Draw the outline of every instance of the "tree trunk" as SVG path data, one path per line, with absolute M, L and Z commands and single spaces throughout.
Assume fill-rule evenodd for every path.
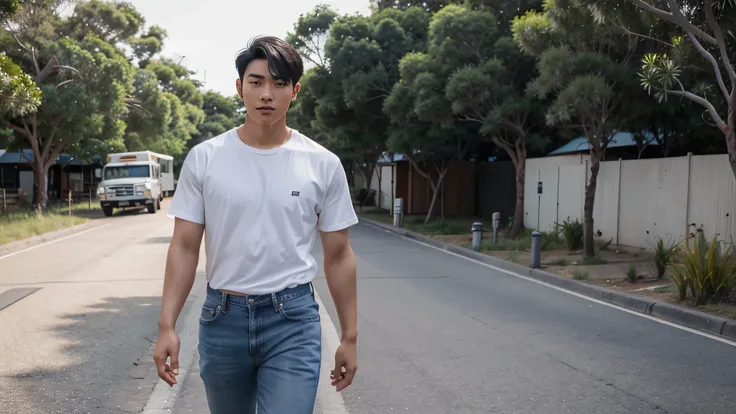
M 34 173 L 35 177 L 34 194 L 33 199 L 35 200 L 34 209 L 36 212 L 41 214 L 47 210 L 47 172 L 44 167 L 45 166 L 43 161 L 35 157 L 34 164 Z
M 732 136 L 726 138 L 729 160 L 735 179 L 736 177 L 736 137 L 732 132 Z
M 592 258 L 595 257 L 594 234 L 594 224 L 593 215 L 595 196 L 597 185 L 597 178 L 600 168 L 600 155 L 592 153 L 591 160 L 592 165 L 590 170 L 591 174 L 590 178 L 585 190 L 584 213 L 584 256 Z
M 513 239 L 519 236 L 523 229 L 523 215 L 524 203 L 525 181 L 525 159 L 521 159 L 515 166 L 516 174 L 516 201 L 512 225 L 507 236 Z
M 433 193 L 431 201 L 428 212 L 426 218 L 424 222 L 426 225 L 430 221 L 433 216 L 434 211 L 437 204 L 437 201 L 441 192 L 441 188 L 443 184 L 445 176 L 448 170 L 445 166 L 440 173 L 438 180 L 435 184 L 429 177 L 430 182 L 430 186 Z

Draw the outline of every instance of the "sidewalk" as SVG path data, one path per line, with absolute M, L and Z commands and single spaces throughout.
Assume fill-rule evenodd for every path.
M 322 328 L 322 357 L 321 380 L 318 391 L 314 414 L 348 414 L 342 396 L 331 387 L 329 381 L 329 373 L 332 369 L 335 350 L 339 343 L 335 327 L 329 315 L 317 294 L 317 299 L 320 304 L 320 312 Z M 206 401 L 206 396 L 203 384 L 199 376 L 199 359 L 195 351 L 195 356 L 183 382 L 183 386 L 176 394 L 171 414 L 204 414 L 209 413 Z

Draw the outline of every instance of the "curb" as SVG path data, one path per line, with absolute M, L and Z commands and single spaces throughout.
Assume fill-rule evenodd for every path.
M 520 275 L 528 277 L 584 296 L 610 303 L 617 306 L 666 321 L 736 341 L 736 320 L 727 319 L 663 302 L 657 302 L 651 299 L 566 278 L 541 270 L 533 269 L 480 253 L 452 244 L 444 243 L 420 234 L 401 228 L 361 217 L 360 222 L 430 245 L 434 247 Z

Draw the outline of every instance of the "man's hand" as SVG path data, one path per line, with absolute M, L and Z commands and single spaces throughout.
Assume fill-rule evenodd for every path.
M 154 361 L 156 365 L 159 377 L 172 387 L 177 383 L 176 377 L 179 373 L 179 360 L 180 340 L 174 329 L 160 329 L 154 351 Z M 166 363 L 169 358 L 171 359 L 169 364 Z
M 335 369 L 331 371 L 332 386 L 336 386 L 336 391 L 340 392 L 351 385 L 357 370 L 357 349 L 356 342 L 347 341 L 343 341 L 336 351 L 335 358 Z

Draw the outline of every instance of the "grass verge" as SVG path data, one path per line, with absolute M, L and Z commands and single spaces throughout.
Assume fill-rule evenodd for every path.
M 68 207 L 64 206 L 57 206 L 49 208 L 48 213 L 42 216 L 34 214 L 28 211 L 20 211 L 10 212 L 5 215 L 0 215 L 0 245 L 44 234 L 50 232 L 70 227 L 88 222 L 90 218 L 79 216 L 82 214 L 90 211 L 88 202 L 72 205 L 72 216 L 68 215 Z M 92 207 L 92 211 L 100 209 L 93 202 Z

